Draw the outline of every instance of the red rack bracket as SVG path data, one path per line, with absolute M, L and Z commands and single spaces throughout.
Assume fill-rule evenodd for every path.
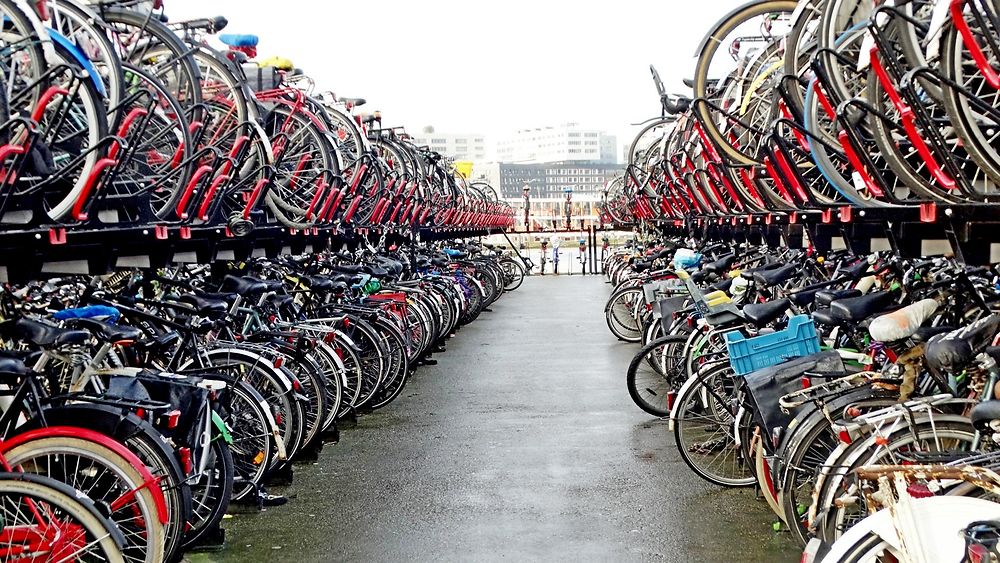
M 797 212 L 791 212 L 788 217 L 789 217 L 789 224 L 793 224 L 798 222 L 798 216 Z
M 765 215 L 765 224 L 769 225 L 772 224 L 773 220 L 773 216 L 770 212 Z
M 852 212 L 853 208 L 850 206 L 844 206 L 839 209 L 839 215 L 840 221 L 844 223 L 848 223 L 852 221 Z
M 54 227 L 49 229 L 48 233 L 49 243 L 53 245 L 61 245 L 66 243 L 67 239 L 67 233 L 65 227 Z
M 184 226 L 179 228 L 179 232 L 181 240 L 182 239 L 190 239 L 191 237 L 191 228 L 187 226 Z
M 159 240 L 166 240 L 168 237 L 168 228 L 164 225 L 155 225 L 154 230 L 155 238 Z
M 920 221 L 926 223 L 932 223 L 936 222 L 937 214 L 937 210 L 936 203 L 932 202 L 919 204 L 919 211 Z

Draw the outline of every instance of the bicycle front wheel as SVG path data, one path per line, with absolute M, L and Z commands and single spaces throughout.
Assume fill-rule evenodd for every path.
M 18 473 L 0 473 L 0 512 L 3 516 L 4 526 L 0 534 L 0 560 L 17 560 L 27 553 L 32 554 L 32 560 L 59 561 L 99 561 L 113 563 L 124 563 L 120 548 L 112 532 L 114 525 L 102 517 L 86 496 L 62 483 L 37 475 Z M 34 540 L 53 536 L 58 540 L 50 543 Z M 24 529 L 35 533 L 23 534 Z
M 669 415 L 673 398 L 685 379 L 683 348 L 687 337 L 672 335 L 654 340 L 640 350 L 633 359 L 628 369 L 626 380 L 627 387 L 632 400 L 644 411 L 654 416 L 663 417 Z
M 734 416 L 730 409 L 732 385 L 729 374 L 731 368 L 727 365 L 720 365 L 697 375 L 698 379 L 681 392 L 677 400 L 676 413 L 673 423 L 676 445 L 685 463 L 698 475 L 711 483 L 727 487 L 747 487 L 757 483 L 756 478 L 745 460 L 741 456 L 734 432 Z

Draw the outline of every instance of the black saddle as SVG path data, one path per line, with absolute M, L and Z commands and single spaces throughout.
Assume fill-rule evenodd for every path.
M 269 285 L 262 280 L 250 277 L 239 277 L 230 275 L 226 275 L 223 281 L 222 288 L 223 292 L 227 292 L 239 294 L 245 297 L 250 297 L 259 296 L 269 289 Z
M 214 295 L 205 294 L 201 296 L 190 294 L 179 296 L 178 301 L 185 304 L 191 305 L 196 311 L 198 315 L 211 318 L 217 318 L 223 316 L 228 309 L 229 305 L 225 299 L 221 299 Z
M 43 348 L 57 347 L 67 345 L 79 345 L 85 343 L 91 336 L 90 332 L 83 330 L 62 328 L 38 321 L 23 318 L 4 323 L 4 332 L 17 339 L 29 342 Z
M 799 270 L 800 266 L 793 264 L 774 269 L 754 272 L 753 277 L 755 284 L 762 286 L 772 286 L 780 284 L 792 278 Z
M 702 267 L 702 270 L 708 273 L 718 275 L 730 269 L 736 260 L 736 254 L 730 254 L 707 264 Z
M 742 311 L 746 319 L 758 327 L 764 326 L 780 317 L 790 307 L 791 303 L 788 297 L 759 304 L 750 304 L 743 307 Z
M 364 266 L 358 265 L 350 265 L 342 264 L 340 265 L 335 265 L 330 267 L 332 271 L 348 274 L 356 274 L 361 272 Z
M 970 417 L 973 425 L 977 430 L 982 431 L 987 429 L 992 421 L 1000 419 L 1000 400 L 988 400 L 980 403 L 975 406 L 970 413 Z
M 111 343 L 126 341 L 138 342 L 143 339 L 143 333 L 138 329 L 127 326 L 118 325 L 87 318 L 78 318 L 71 321 L 74 326 L 79 326 L 91 332 L 99 341 Z
M 758 272 L 762 272 L 777 269 L 782 267 L 781 263 L 775 262 L 751 269 L 742 270 L 740 276 L 749 281 L 754 281 L 754 274 Z
M 925 350 L 925 359 L 929 367 L 940 372 L 949 372 L 961 370 L 991 343 L 1000 328 L 1000 314 L 993 314 L 954 331 L 935 336 L 928 341 Z
M 0 376 L 22 376 L 28 374 L 30 371 L 21 359 L 13 357 L 5 357 L 0 357 Z
M 833 316 L 830 308 L 824 308 L 822 309 L 818 309 L 812 312 L 811 316 L 816 323 L 828 326 L 838 326 L 842 321 Z
M 862 295 L 862 291 L 855 289 L 829 289 L 825 290 L 821 290 L 816 292 L 815 302 L 817 306 L 829 307 L 832 302 L 838 300 L 859 297 Z
M 310 290 L 318 292 L 324 292 L 333 289 L 334 283 L 331 279 L 323 276 L 301 276 L 300 278 L 302 281 Z
M 923 342 L 928 342 L 932 337 L 955 330 L 955 328 L 950 326 L 946 326 L 942 327 L 921 327 L 916 330 L 914 334 L 909 337 L 914 342 L 918 343 Z
M 733 282 L 733 278 L 726 278 L 708 287 L 708 291 L 723 291 L 728 292 L 731 287 Z
M 847 277 L 854 279 L 861 278 L 869 267 L 868 261 L 863 259 L 843 269 L 842 274 Z
M 831 315 L 838 320 L 855 322 L 863 320 L 875 314 L 883 311 L 893 303 L 893 294 L 888 292 L 877 292 L 866 295 L 837 300 L 830 304 Z

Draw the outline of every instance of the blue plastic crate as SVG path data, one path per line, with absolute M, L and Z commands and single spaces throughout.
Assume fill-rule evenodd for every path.
M 807 315 L 796 315 L 790 319 L 786 329 L 750 338 L 745 337 L 738 330 L 725 335 L 731 365 L 736 374 L 740 376 L 781 363 L 789 359 L 816 353 L 820 351 L 820 342 L 812 318 Z

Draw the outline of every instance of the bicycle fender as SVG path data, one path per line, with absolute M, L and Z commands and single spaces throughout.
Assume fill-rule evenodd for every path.
M 90 80 L 98 92 L 103 97 L 107 97 L 107 91 L 96 69 L 93 64 L 74 43 L 53 29 L 47 28 L 48 34 L 54 43 L 59 45 L 68 51 L 76 62 L 87 74 Z
M 902 545 L 896 525 L 903 525 L 911 561 L 959 561 L 964 554 L 964 541 L 958 532 L 974 521 L 1000 518 L 1000 505 L 987 500 L 969 497 L 937 496 L 917 499 L 909 498 L 899 500 L 895 510 L 904 521 L 894 520 L 889 510 L 881 510 L 867 517 L 846 532 L 832 547 L 829 553 L 823 558 L 823 563 L 833 563 L 841 561 L 848 551 L 870 533 L 875 533 L 899 552 L 903 552 Z M 918 554 L 911 551 L 914 546 L 922 548 Z
M 692 387 L 701 381 L 698 377 L 694 376 L 689 378 L 681 387 L 678 392 L 669 416 L 668 430 L 673 433 L 678 414 L 677 410 L 682 401 L 681 400 Z
M 120 456 L 141 475 L 145 483 L 156 483 L 157 481 L 148 468 L 135 454 L 119 441 L 107 435 L 88 428 L 69 426 L 49 426 L 36 428 L 15 435 L 0 442 L 0 454 L 3 454 L 18 446 L 36 439 L 55 437 L 63 437 L 76 438 L 92 442 L 108 449 Z M 164 524 L 169 520 L 163 492 L 158 485 L 147 487 L 153 498 L 157 513 L 157 519 Z

